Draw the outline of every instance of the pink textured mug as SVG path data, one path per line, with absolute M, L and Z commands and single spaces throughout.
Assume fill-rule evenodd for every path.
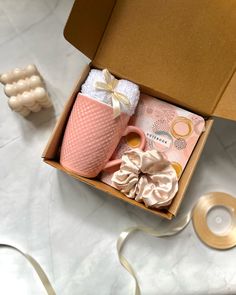
M 119 117 L 114 118 L 113 109 L 111 106 L 93 99 L 80 93 L 79 93 L 77 97 L 67 124 L 62 144 L 60 156 L 60 162 L 65 168 L 82 176 L 90 178 L 96 177 L 101 171 L 118 165 L 121 163 L 121 159 L 109 161 L 119 142 L 122 137 L 130 133 L 136 133 L 140 136 L 141 140 L 139 148 L 143 150 L 146 142 L 145 136 L 142 130 L 134 126 L 127 126 L 130 118 L 128 114 L 122 112 Z

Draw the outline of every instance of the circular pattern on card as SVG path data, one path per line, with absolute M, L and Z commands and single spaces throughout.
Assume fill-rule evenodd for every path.
M 174 137 L 178 139 L 179 138 L 186 138 L 190 136 L 193 131 L 193 125 L 191 120 L 185 117 L 179 116 L 172 122 L 171 129 L 171 133 Z
M 167 121 L 163 119 L 159 119 L 155 121 L 152 126 L 152 130 L 155 134 L 156 133 L 160 131 L 163 131 L 168 132 L 170 128 L 170 127 Z
M 164 118 L 165 118 L 166 121 L 171 122 L 174 118 L 176 115 L 176 110 L 174 106 L 166 103 L 164 102 L 159 101 L 159 104 L 158 108 L 155 108 L 154 115 L 155 115 L 157 119 Z
M 175 169 L 178 179 L 179 179 L 181 175 L 183 170 L 181 165 L 177 162 L 171 162 L 172 167 Z
M 186 148 L 187 144 L 186 140 L 183 138 L 179 138 L 174 141 L 174 146 L 175 144 L 176 149 L 181 150 Z
M 147 107 L 146 110 L 147 114 L 152 114 L 153 112 L 153 108 L 151 107 Z

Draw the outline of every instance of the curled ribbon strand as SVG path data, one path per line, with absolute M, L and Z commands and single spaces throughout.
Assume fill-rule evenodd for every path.
M 0 244 L 0 248 L 8 248 L 16 251 L 25 257 L 30 263 L 36 272 L 46 291 L 48 295 L 56 295 L 56 293 L 48 278 L 46 274 L 38 262 L 30 255 L 26 253 L 25 253 L 18 248 L 8 244 Z
M 118 257 L 121 264 L 131 275 L 135 281 L 135 295 L 141 295 L 140 287 L 138 281 L 138 279 L 133 268 L 126 258 L 122 255 L 122 250 L 125 243 L 130 234 L 131 234 L 137 231 L 141 231 L 152 236 L 160 238 L 170 236 L 172 236 L 182 231 L 189 223 L 191 219 L 192 212 L 191 211 L 183 218 L 173 227 L 168 231 L 165 232 L 157 231 L 151 228 L 139 226 L 129 228 L 122 232 L 121 233 L 117 241 L 117 247 Z
M 119 116 L 121 112 L 121 108 L 120 105 L 121 103 L 126 105 L 129 106 L 130 104 L 130 102 L 127 96 L 115 90 L 118 83 L 118 80 L 112 77 L 108 70 L 104 68 L 103 73 L 105 82 L 96 81 L 95 86 L 98 90 L 108 91 L 107 92 L 111 94 L 112 104 L 113 109 L 114 117 L 115 118 Z

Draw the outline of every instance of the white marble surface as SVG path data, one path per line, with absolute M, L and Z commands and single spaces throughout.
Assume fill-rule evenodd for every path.
M 55 108 L 54 112 L 49 110 L 31 115 L 27 120 L 12 112 L 9 108 L 1 86 L 0 115 L 0 241 L 13 244 L 30 253 L 41 263 L 59 295 L 96 294 L 133 294 L 133 282 L 130 276 L 119 264 L 116 252 L 116 239 L 122 230 L 132 225 L 144 225 L 159 228 L 165 226 L 167 222 L 99 192 L 79 182 L 43 163 L 41 159 L 41 154 L 66 100 L 79 74 L 88 60 L 63 39 L 63 28 L 72 4 L 72 0 L 0 0 L 0 71 L 3 72 L 17 66 L 24 66 L 29 63 L 35 63 L 46 80 Z M 135 269 L 139 269 L 138 277 L 141 284 L 142 294 L 236 294 L 236 248 L 226 251 L 217 251 L 208 248 L 199 241 L 190 225 L 180 234 L 171 238 L 157 239 L 140 234 L 134 235 L 125 249 L 125 253 Z M 236 123 L 217 119 L 215 126 L 208 141 L 180 211 L 180 215 L 188 210 L 203 193 L 210 191 L 223 191 L 236 195 L 235 177 L 236 173 Z M 0 294 L 9 295 L 45 294 L 44 290 L 28 263 L 18 254 L 6 249 L 0 249 Z

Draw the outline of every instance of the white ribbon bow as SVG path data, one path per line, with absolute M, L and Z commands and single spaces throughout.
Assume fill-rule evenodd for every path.
M 127 96 L 115 90 L 116 87 L 118 83 L 118 80 L 112 77 L 108 70 L 104 68 L 103 73 L 105 82 L 96 81 L 95 86 L 98 90 L 101 90 L 109 92 L 111 95 L 112 103 L 114 118 L 118 117 L 120 115 L 121 111 L 120 103 L 121 104 L 122 103 L 128 106 L 130 106 L 130 102 Z

